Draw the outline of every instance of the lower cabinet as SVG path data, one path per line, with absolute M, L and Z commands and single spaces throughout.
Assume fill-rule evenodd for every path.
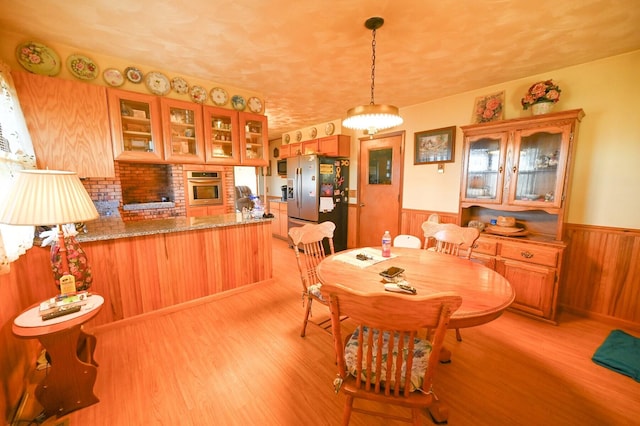
M 269 203 L 270 213 L 274 214 L 274 218 L 272 222 L 272 230 L 273 236 L 284 239 L 288 239 L 288 220 L 287 203 L 282 201 L 274 200 L 270 200 Z
M 564 244 L 551 242 L 515 241 L 509 238 L 481 235 L 474 246 L 472 258 L 476 261 L 495 270 L 507 279 L 514 289 L 516 296 L 511 308 L 520 312 L 554 323 L 556 314 L 558 288 Z
M 194 207 L 188 206 L 187 209 L 187 217 L 195 217 L 216 215 L 223 214 L 227 213 L 226 208 L 223 204 L 222 206 L 198 206 Z

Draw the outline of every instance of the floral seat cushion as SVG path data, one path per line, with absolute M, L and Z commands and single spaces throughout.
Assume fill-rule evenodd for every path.
M 410 380 L 411 381 L 410 390 L 413 391 L 422 387 L 428 363 L 429 357 L 432 351 L 430 342 L 426 340 L 416 338 L 414 341 L 414 356 Z M 357 377 L 357 366 L 358 336 L 361 328 L 357 328 L 348 341 L 345 348 L 345 360 L 348 372 L 353 376 Z M 377 381 L 376 377 L 384 378 L 386 374 L 387 361 L 389 354 L 385 347 L 382 353 L 383 358 L 381 367 L 381 371 L 377 374 L 373 370 L 372 384 Z M 392 377 L 395 377 L 396 359 L 398 355 L 398 335 L 396 334 L 394 341 L 392 368 Z M 377 342 L 379 330 L 374 329 L 373 343 L 374 342 L 372 367 L 375 368 L 377 353 Z M 368 347 L 367 343 L 369 328 L 363 326 L 364 332 L 364 344 L 363 353 L 367 353 Z M 406 366 L 403 362 L 401 376 L 401 387 L 404 387 L 406 372 Z M 382 339 L 386 343 L 389 339 L 389 333 L 385 332 Z M 363 362 L 362 380 L 366 380 L 366 373 Z M 408 338 L 405 338 L 404 347 L 406 352 L 408 346 Z M 402 359 L 407 359 L 405 354 Z
M 321 288 L 322 284 L 321 283 L 317 283 L 308 287 L 308 293 L 320 299 L 320 300 L 324 300 L 321 293 Z

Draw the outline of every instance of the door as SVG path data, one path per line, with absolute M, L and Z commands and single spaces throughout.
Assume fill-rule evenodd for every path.
M 388 230 L 393 237 L 399 234 L 400 229 L 401 211 L 402 177 L 404 133 L 399 133 L 380 137 L 373 139 L 361 139 L 359 161 L 359 184 L 358 228 L 357 241 L 358 246 L 380 246 L 383 233 Z

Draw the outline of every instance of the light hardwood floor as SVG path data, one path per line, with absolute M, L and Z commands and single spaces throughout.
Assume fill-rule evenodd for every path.
M 299 279 L 293 254 L 285 242 L 275 239 L 274 244 L 274 282 L 174 312 L 96 330 L 98 343 L 95 355 L 100 365 L 95 391 L 101 402 L 67 416 L 71 426 L 116 425 L 339 425 L 345 396 L 334 394 L 332 387 L 335 370 L 331 337 L 317 327 L 309 326 L 305 339 L 299 336 L 303 312 L 301 304 Z M 446 343 L 453 352 L 453 363 L 438 366 L 435 392 L 450 408 L 449 425 L 637 425 L 640 418 L 640 382 L 593 364 L 591 356 L 611 330 L 611 326 L 565 314 L 560 316 L 560 326 L 554 326 L 508 312 L 499 319 L 483 326 L 464 330 L 462 343 L 456 342 L 454 331 L 448 333 Z M 351 425 L 387 425 L 392 423 L 355 413 Z M 325 306 L 314 306 L 314 320 L 324 314 Z M 432 423 L 425 413 L 424 424 Z

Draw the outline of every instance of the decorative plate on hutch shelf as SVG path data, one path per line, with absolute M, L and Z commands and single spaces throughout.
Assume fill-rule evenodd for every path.
M 192 86 L 190 90 L 190 96 L 193 101 L 202 104 L 206 101 L 207 97 L 207 90 L 200 86 L 195 85 L 197 86 Z
M 180 77 L 174 77 L 171 81 L 171 87 L 176 93 L 181 94 L 185 94 L 188 92 L 189 86 L 186 80 Z
M 113 68 L 108 68 L 103 71 L 103 78 L 106 83 L 113 87 L 118 87 L 124 84 L 124 77 L 121 72 L 117 69 Z
M 94 80 L 99 74 L 99 69 L 93 60 L 85 56 L 78 54 L 73 54 L 68 57 L 66 63 L 69 70 L 72 75 L 79 79 L 84 80 Z
M 169 80 L 165 75 L 157 71 L 153 71 L 146 74 L 145 79 L 145 84 L 148 89 L 152 93 L 156 95 L 163 96 L 169 93 L 171 89 L 171 84 Z
M 216 87 L 211 90 L 210 95 L 212 100 L 215 105 L 221 106 L 225 105 L 228 101 L 229 97 L 227 92 L 223 88 L 217 87 Z
M 248 101 L 248 106 L 250 111 L 254 113 L 260 113 L 262 110 L 262 103 L 260 99 L 256 97 L 250 97 Z
M 138 84 L 142 82 L 143 77 L 143 73 L 138 69 L 134 67 L 128 67 L 124 70 L 126 78 L 131 82 L 135 84 Z
M 29 41 L 18 45 L 15 52 L 18 63 L 28 71 L 39 75 L 54 76 L 60 72 L 61 68 L 61 59 L 55 51 L 44 45 L 33 41 Z
M 231 98 L 231 103 L 233 108 L 236 110 L 240 111 L 244 111 L 246 107 L 246 101 L 243 96 L 235 95 Z

